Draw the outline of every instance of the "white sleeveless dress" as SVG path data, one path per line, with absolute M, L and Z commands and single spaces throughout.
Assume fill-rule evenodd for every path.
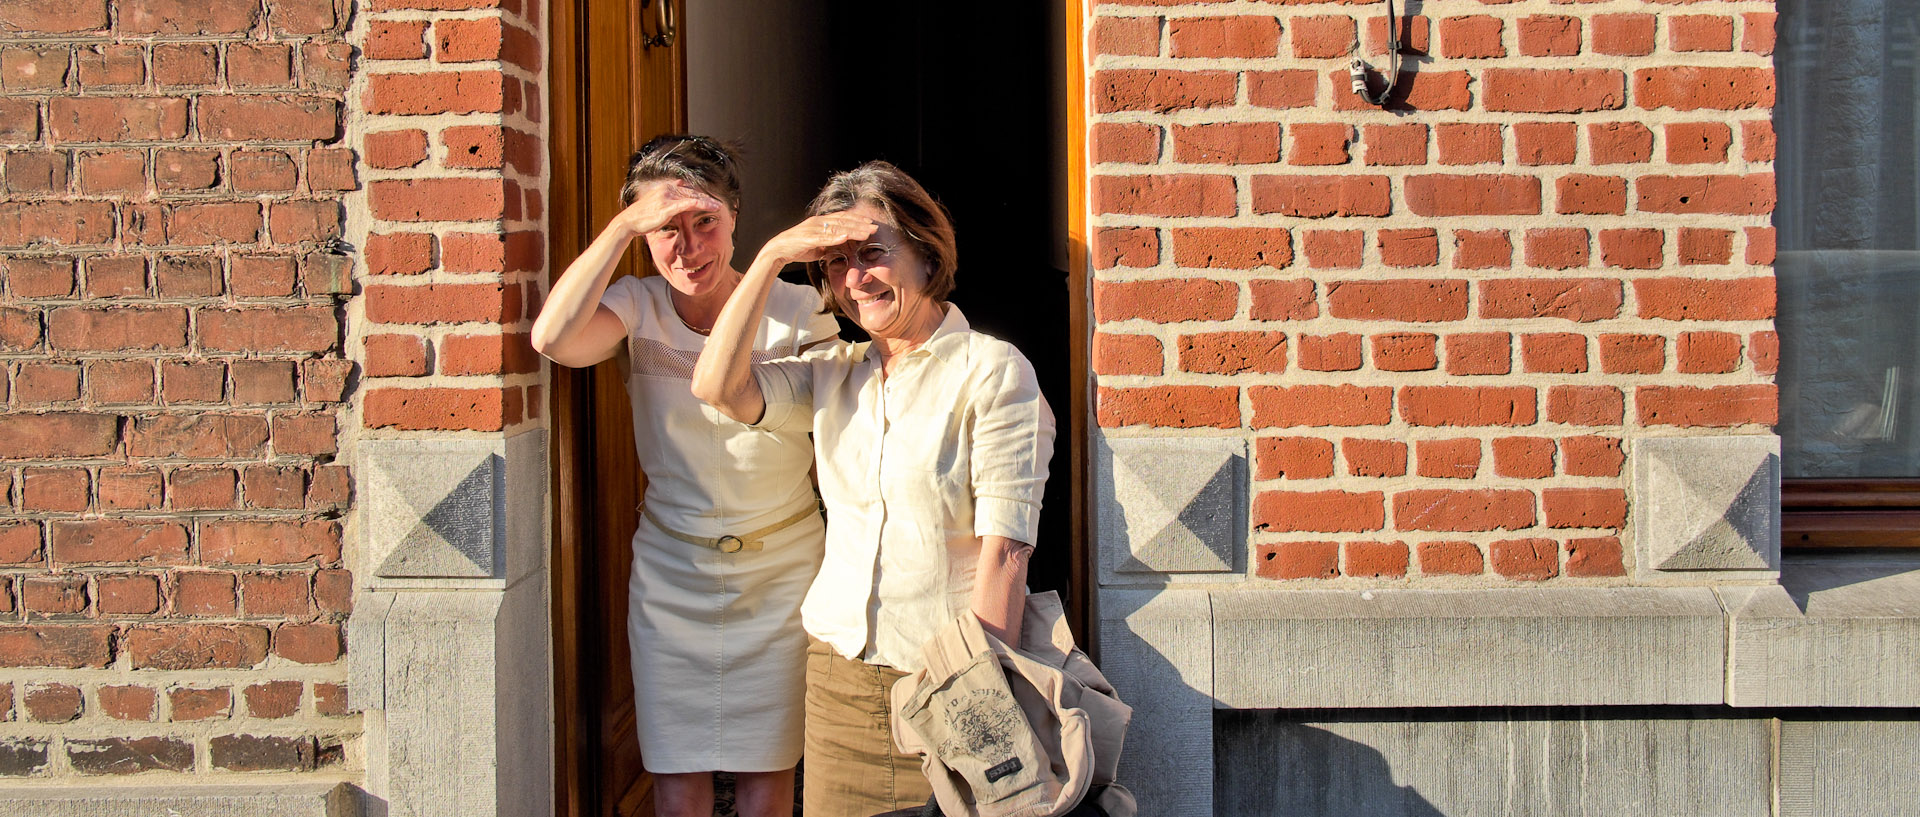
M 628 627 L 642 761 L 649 772 L 775 771 L 793 767 L 802 753 L 806 645 L 798 609 L 821 561 L 824 526 L 817 514 L 767 537 L 763 550 L 728 554 L 676 540 L 643 516 L 632 540 L 634 559 L 629 585 Z M 813 450 L 805 430 L 768 432 L 735 422 L 690 394 L 690 377 L 706 338 L 684 325 L 672 308 L 665 278 L 624 278 L 611 283 L 601 301 L 627 326 L 631 364 L 628 381 L 639 460 L 648 479 L 644 507 L 666 527 L 698 538 L 747 533 L 795 515 L 817 502 L 808 474 Z M 755 361 L 785 357 L 838 331 L 832 316 L 819 314 L 820 298 L 812 288 L 776 281 L 753 348 Z

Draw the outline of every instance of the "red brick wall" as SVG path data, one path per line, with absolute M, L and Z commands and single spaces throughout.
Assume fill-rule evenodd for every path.
M 353 154 L 342 146 L 342 107 L 351 72 L 345 0 L 0 0 L 0 180 L 1 357 L 0 485 L 0 777 L 301 770 L 341 763 L 343 742 L 360 728 L 347 709 L 342 632 L 352 581 L 343 566 L 340 516 L 350 501 L 350 475 L 334 458 L 352 364 L 342 357 L 342 302 L 351 288 L 349 257 L 339 252 L 345 194 L 356 187 Z
M 370 217 L 364 237 L 365 279 L 359 354 L 365 362 L 364 426 L 381 434 L 458 430 L 501 431 L 533 421 L 544 408 L 539 360 L 527 341 L 545 262 L 541 73 L 541 3 L 518 0 L 374 0 L 369 11 L 364 51 L 366 82 L 355 103 Z
M 1097 422 L 1110 434 L 1244 435 L 1252 449 L 1251 560 L 1259 577 L 1313 586 L 1332 579 L 1453 583 L 1620 581 L 1632 565 L 1622 546 L 1629 505 L 1623 451 L 1642 435 L 1765 433 L 1776 418 L 1773 253 L 1772 4 L 1764 2 L 1599 7 L 1548 0 L 1429 0 L 1407 24 L 1408 71 L 1385 111 L 1350 93 L 1346 63 L 1355 56 L 1386 66 L 1386 4 L 1287 2 L 1267 4 L 1126 0 L 1095 4 L 1089 35 Z

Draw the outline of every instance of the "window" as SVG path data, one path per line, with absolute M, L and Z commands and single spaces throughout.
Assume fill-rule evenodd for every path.
M 1789 547 L 1920 546 L 1920 130 L 1916 130 L 1916 102 L 1920 95 L 1920 0 L 1791 0 L 1778 4 L 1777 87 L 1777 226 L 1783 465 L 1783 545 Z

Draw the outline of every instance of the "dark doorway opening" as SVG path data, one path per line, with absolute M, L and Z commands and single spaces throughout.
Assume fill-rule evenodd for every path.
M 903 3 L 896 0 L 802 0 L 786 3 L 724 0 L 689 11 L 689 128 L 745 143 L 746 200 L 736 241 L 742 256 L 755 252 L 767 237 L 800 219 L 805 203 L 831 173 L 873 159 L 889 160 L 923 182 L 954 217 L 960 252 L 958 287 L 952 298 L 975 328 L 1013 343 L 1031 360 L 1056 419 L 1058 433 L 1030 577 L 1032 590 L 1058 590 L 1070 604 L 1087 589 L 1072 587 L 1074 538 L 1072 405 L 1071 313 L 1073 293 L 1067 268 L 1064 7 L 1050 3 Z M 859 330 L 843 320 L 843 337 L 863 339 Z M 786 273 L 790 280 L 805 280 L 797 266 Z

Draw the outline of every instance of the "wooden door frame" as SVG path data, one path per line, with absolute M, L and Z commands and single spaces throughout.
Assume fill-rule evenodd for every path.
M 556 810 L 561 815 L 580 815 L 584 806 L 583 753 L 591 750 L 592 725 L 581 694 L 580 595 L 576 592 L 587 564 L 582 550 L 589 534 L 591 459 L 591 374 L 552 366 L 548 411 L 551 424 L 552 554 L 551 572 L 555 707 Z M 1084 0 L 1057 0 L 1064 5 L 1064 109 L 1067 243 L 1070 336 L 1068 345 L 1070 397 L 1068 432 L 1078 444 L 1070 458 L 1071 581 L 1077 590 L 1068 618 L 1083 645 L 1097 656 L 1093 525 L 1091 409 L 1094 391 L 1089 364 L 1091 302 L 1087 197 L 1084 29 Z M 549 4 L 549 277 L 558 276 L 612 214 L 611 203 L 586 200 L 591 169 L 611 159 L 623 160 L 643 128 L 640 105 L 623 124 L 631 145 L 612 145 L 590 138 L 585 102 L 590 87 L 631 86 L 631 65 L 587 59 L 589 31 L 583 30 L 583 8 L 605 0 L 555 0 Z M 685 130 L 685 48 L 674 48 L 682 92 L 676 99 L 673 130 Z M 635 42 L 647 32 L 635 30 L 624 34 Z

